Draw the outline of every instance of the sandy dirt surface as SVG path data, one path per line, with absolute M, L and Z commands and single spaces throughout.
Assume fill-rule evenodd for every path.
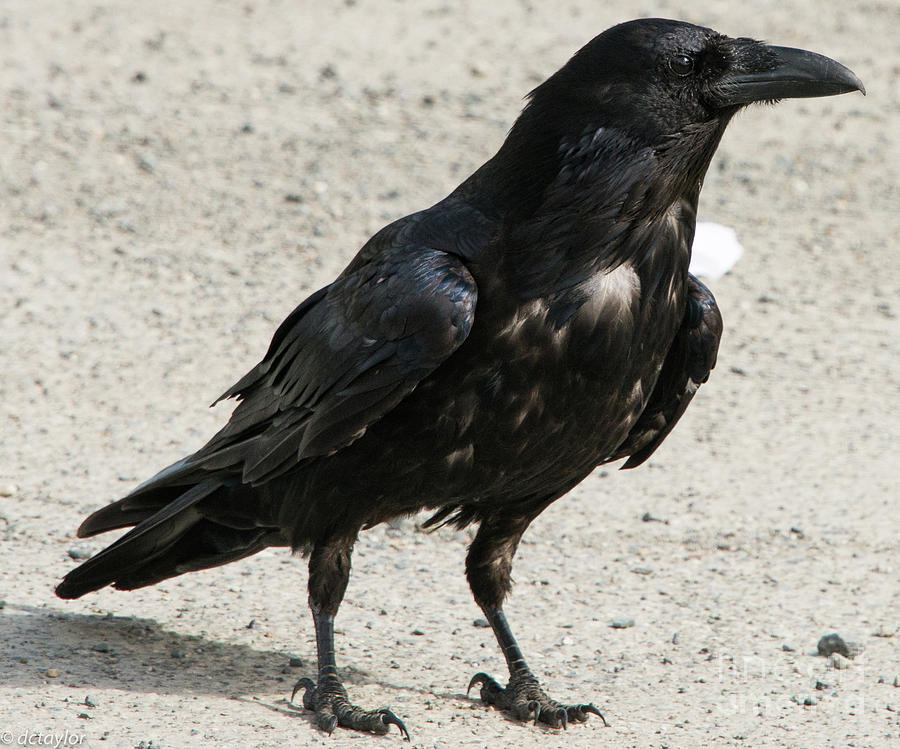
M 96 747 L 398 746 L 398 734 L 379 738 L 339 731 L 329 738 L 286 701 L 296 678 L 313 674 L 315 657 L 304 562 L 281 550 L 128 594 L 107 590 L 70 603 L 54 598 L 53 585 L 81 557 L 111 540 L 73 537 L 81 518 L 204 442 L 228 417 L 229 406 L 204 407 L 261 357 L 278 322 L 308 293 L 332 279 L 369 235 L 390 220 L 435 202 L 496 150 L 529 91 L 597 32 L 636 15 L 665 15 L 831 55 L 858 72 L 870 94 L 752 108 L 731 125 L 705 183 L 700 218 L 734 226 L 747 252 L 731 274 L 711 284 L 727 321 L 717 369 L 677 429 L 649 464 L 634 472 L 599 471 L 534 522 L 519 551 L 508 614 L 534 669 L 555 697 L 595 701 L 608 718 L 560 731 L 520 724 L 464 695 L 470 675 L 483 669 L 505 680 L 503 661 L 468 592 L 463 572 L 467 532 L 422 533 L 415 518 L 363 534 L 347 597 L 337 621 L 341 672 L 355 702 L 390 707 L 407 722 L 416 747 L 895 747 L 900 745 L 900 576 L 898 503 L 900 327 L 900 151 L 900 4 L 887 2 L 514 2 L 171 2 L 6 0 L 0 4 L 0 539 L 0 742 Z M 831 631 L 858 643 L 863 651 L 840 670 L 815 653 L 818 637 Z

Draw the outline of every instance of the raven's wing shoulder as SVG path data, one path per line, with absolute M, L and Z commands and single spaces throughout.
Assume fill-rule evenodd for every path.
M 630 456 L 621 468 L 633 468 L 646 461 L 672 430 L 684 412 L 700 385 L 706 381 L 715 364 L 723 327 L 720 313 L 712 294 L 706 286 L 690 274 L 688 280 L 688 302 L 684 320 L 673 341 L 646 406 L 633 428 L 612 459 Z
M 473 277 L 459 256 L 410 242 L 397 242 L 398 232 L 376 236 L 337 280 L 305 301 L 281 324 L 263 361 L 222 396 L 241 399 L 229 422 L 190 462 L 211 469 L 241 466 L 244 481 L 257 482 L 274 477 L 304 459 L 337 451 L 362 435 L 367 427 L 393 408 L 463 343 L 473 325 L 477 291 Z

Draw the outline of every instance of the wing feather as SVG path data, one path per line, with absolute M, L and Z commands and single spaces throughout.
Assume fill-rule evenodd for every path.
M 614 460 L 629 456 L 621 468 L 628 469 L 636 467 L 648 459 L 673 429 L 701 384 L 706 382 L 715 364 L 723 326 L 721 315 L 712 294 L 706 286 L 690 274 L 688 280 L 688 304 L 683 322 L 670 348 L 654 388 L 644 410 L 627 437 L 610 460 Z
M 255 483 L 271 479 L 305 459 L 334 452 L 358 438 L 369 425 L 385 415 L 462 344 L 472 326 L 477 293 L 474 279 L 459 257 L 426 247 L 402 245 L 388 248 L 368 258 L 367 262 L 353 264 L 333 283 L 302 304 L 279 328 L 264 360 L 222 396 L 240 399 L 229 423 L 188 462 L 210 470 L 231 467 L 240 471 L 245 482 Z

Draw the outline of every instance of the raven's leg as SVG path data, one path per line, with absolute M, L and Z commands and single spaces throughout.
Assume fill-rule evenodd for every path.
M 508 665 L 510 678 L 505 688 L 484 672 L 476 674 L 469 683 L 469 691 L 475 684 L 481 684 L 480 694 L 483 701 L 509 711 L 519 719 L 532 718 L 555 727 L 566 727 L 569 721 L 586 721 L 588 712 L 596 714 L 607 724 L 598 709 L 593 704 L 562 704 L 548 697 L 527 665 L 502 610 L 502 603 L 511 586 L 510 575 L 512 560 L 521 537 L 532 517 L 503 517 L 484 519 L 470 547 L 466 562 L 466 573 L 474 597 L 490 624 Z
M 317 683 L 308 678 L 300 679 L 294 687 L 291 700 L 300 688 L 304 688 L 303 707 L 315 711 L 319 727 L 330 733 L 338 726 L 379 734 L 386 734 L 391 724 L 395 724 L 408 741 L 409 735 L 403 722 L 387 708 L 371 711 L 365 710 L 350 703 L 346 691 L 337 674 L 334 643 L 334 619 L 345 592 L 349 578 L 352 547 L 355 539 L 355 533 L 353 537 L 334 538 L 314 546 L 309 561 L 309 601 L 315 624 L 318 667 Z

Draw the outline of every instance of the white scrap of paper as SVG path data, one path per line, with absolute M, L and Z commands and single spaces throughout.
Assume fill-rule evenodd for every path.
M 689 270 L 691 274 L 711 279 L 718 279 L 729 271 L 743 254 L 743 248 L 739 242 L 735 231 L 729 227 L 713 222 L 697 222 L 692 251 L 692 257 Z

